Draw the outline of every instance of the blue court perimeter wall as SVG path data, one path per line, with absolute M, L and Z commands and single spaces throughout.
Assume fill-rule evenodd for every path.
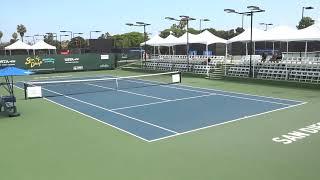
M 14 67 L 30 70 L 39 73 L 48 73 L 57 72 L 76 71 L 96 70 L 111 69 L 115 69 L 115 62 L 117 58 L 117 54 L 106 54 L 104 55 L 92 53 L 86 54 L 80 54 L 60 55 L 56 54 L 52 55 L 22 55 L 4 56 L 0 56 L 0 66 L 1 68 L 9 66 L 16 66 Z

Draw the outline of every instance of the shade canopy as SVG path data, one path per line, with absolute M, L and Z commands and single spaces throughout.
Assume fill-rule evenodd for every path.
M 227 41 L 228 43 L 237 42 L 249 42 L 250 40 L 251 35 L 251 31 L 249 27 L 248 29 L 247 29 L 243 32 L 237 36 L 236 36 L 232 38 Z M 267 35 L 266 31 L 261 30 L 256 28 L 253 28 L 252 31 L 252 40 L 255 41 L 260 41 L 264 39 Z
M 178 38 L 174 36 L 171 34 L 166 38 L 162 39 L 161 37 L 157 36 L 156 36 L 152 38 L 148 41 L 146 41 L 146 44 L 152 46 L 168 46 L 183 45 L 187 44 L 187 41 L 191 44 L 193 43 L 202 44 L 208 45 L 216 43 L 224 43 L 228 42 L 226 40 L 216 36 L 209 32 L 210 31 L 205 30 L 205 31 L 197 35 L 190 33 L 186 34 L 188 33 L 183 34 L 182 36 Z M 188 41 L 186 36 L 190 36 L 188 38 Z M 144 45 L 144 43 L 141 43 L 141 45 Z
M 179 39 L 171 34 L 167 37 L 166 37 L 161 45 L 162 46 L 172 46 L 180 44 L 179 43 Z
M 23 76 L 32 74 L 32 72 L 27 70 L 21 69 L 14 67 L 5 67 L 7 68 L 0 69 L 0 77 L 11 76 Z
M 299 30 L 300 36 L 300 40 L 315 41 L 320 41 L 320 22 L 319 22 L 315 24 L 306 28 Z
M 200 39 L 204 40 L 205 44 L 208 45 L 218 43 L 225 43 L 223 44 L 227 43 L 227 40 L 221 38 L 214 35 L 207 30 L 204 31 L 197 36 L 201 38 Z
M 32 46 L 29 45 L 25 43 L 20 40 L 19 40 L 14 43 L 6 47 L 5 46 L 5 50 L 28 50 L 33 49 Z
M 55 50 L 56 48 L 56 47 L 51 45 L 47 43 L 42 40 L 39 41 L 31 47 L 33 48 L 31 49 L 40 50 Z
M 266 32 L 266 36 L 261 38 L 261 40 L 268 41 L 295 41 L 302 38 L 301 33 L 295 28 L 294 28 L 287 26 L 277 26 Z
M 164 39 L 162 38 L 158 35 L 157 35 L 153 37 L 149 40 L 144 43 L 144 42 L 139 45 L 143 46 L 146 42 L 147 45 L 152 46 L 158 46 L 163 43 Z
M 256 28 L 253 28 L 253 36 L 252 40 L 255 41 L 282 41 L 286 42 L 295 41 L 320 41 L 320 24 L 318 23 L 304 29 L 298 30 L 292 27 L 286 26 L 277 26 L 273 28 L 268 31 L 263 31 Z M 250 41 L 250 36 L 251 32 L 249 28 L 242 33 L 235 37 L 229 40 L 228 39 L 228 43 L 237 42 L 246 42 Z

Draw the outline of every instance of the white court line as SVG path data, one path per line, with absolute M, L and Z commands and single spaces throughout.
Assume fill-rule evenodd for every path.
M 71 108 L 63 105 L 52 100 L 45 98 L 44 99 L 50 102 L 65 108 L 80 114 L 86 117 L 92 118 L 94 120 L 104 124 L 121 131 L 125 133 L 133 136 L 144 141 L 149 142 L 151 141 L 149 140 L 148 140 L 132 133 L 128 131 L 122 129 L 116 126 L 110 124 L 98 119 L 86 114 Z
M 182 87 L 193 88 L 191 89 L 180 88 L 180 89 L 190 91 L 202 93 L 212 93 L 206 91 L 217 91 L 227 93 L 237 94 L 241 95 L 252 96 L 265 98 L 279 100 L 283 100 L 295 102 L 300 103 L 304 103 L 304 101 L 300 101 L 288 99 L 282 98 L 277 98 L 273 97 L 265 96 L 250 94 L 235 92 L 220 90 L 207 88 L 195 87 L 182 84 L 176 84 L 173 86 L 178 86 Z M 145 80 L 135 81 L 131 80 L 132 82 L 143 83 L 153 85 L 158 85 L 153 83 L 160 83 L 155 81 Z M 163 87 L 167 87 L 171 88 L 172 86 L 173 85 L 159 85 Z M 193 90 L 195 89 L 201 89 L 199 90 Z M 205 91 L 199 91 L 201 90 L 207 90 Z M 146 82 L 141 82 L 141 81 L 145 81 Z M 151 83 L 146 83 L 149 82 Z M 130 81 L 129 79 L 128 81 Z
M 191 133 L 201 131 L 199 130 L 207 129 L 213 127 L 222 125 L 238 121 L 249 118 L 254 117 L 265 114 L 273 112 L 291 108 L 298 106 L 304 105 L 305 104 L 309 102 L 303 102 L 299 104 L 286 107 L 262 113 L 249 116 L 247 116 L 229 121 L 221 123 L 208 126 L 192 130 L 180 133 L 176 133 L 175 135 L 169 136 L 168 136 L 161 138 L 151 140 L 147 140 L 141 137 L 124 130 L 120 128 L 107 123 L 85 114 L 73 109 L 60 104 L 56 102 L 50 100 L 46 98 L 43 98 L 51 102 L 66 108 L 79 113 L 83 115 L 91 118 L 97 121 L 115 128 L 121 131 L 126 133 L 143 140 L 147 142 L 155 142 L 161 140 L 172 138 L 177 136 Z M 22 88 L 16 86 L 17 88 L 22 89 Z M 274 98 L 277 99 L 279 98 Z M 289 100 L 292 101 L 294 100 Z M 298 102 L 300 101 L 295 101 Z
M 105 89 L 115 90 L 118 91 L 126 93 L 135 95 L 140 96 L 151 98 L 160 100 L 167 101 L 168 99 L 161 98 L 153 96 L 146 95 L 132 92 L 123 90 L 119 90 L 112 88 L 107 87 L 94 84 L 88 83 L 87 84 L 89 85 L 99 87 Z
M 65 108 L 80 114 L 86 117 L 91 118 L 94 120 L 106 125 L 110 126 L 111 127 L 121 131 L 125 133 L 133 136 L 144 141 L 149 142 L 151 141 L 144 138 L 134 134 L 130 132 L 113 125 L 112 125 L 108 123 L 98 119 L 94 117 L 81 112 L 74 109 L 70 107 L 68 107 L 59 103 L 54 101 L 47 98 L 42 98 L 50 102 Z M 23 90 L 23 88 L 21 88 L 15 85 L 15 87 L 21 90 Z
M 172 102 L 180 101 L 185 100 L 194 99 L 198 98 L 212 96 L 217 94 L 213 93 L 210 93 L 212 94 L 209 94 L 197 96 L 190 97 L 177 99 L 169 100 L 158 102 L 144 104 L 138 105 L 136 105 L 124 107 L 112 109 L 110 109 L 115 111 L 118 110 L 133 108 L 138 107 L 142 107 L 152 105 L 165 103 Z
M 267 96 L 256 95 L 254 94 L 249 94 L 237 92 L 227 91 L 215 89 L 205 88 L 197 87 L 193 87 L 188 85 L 182 84 L 177 85 L 175 86 L 180 86 L 184 87 L 193 88 L 212 91 L 217 91 L 221 92 L 230 93 L 242 95 L 251 96 L 266 98 L 278 100 L 283 100 L 295 102 L 300 103 L 305 103 L 304 101 L 300 101 L 289 99 L 283 98 L 279 98 Z
M 242 120 L 251 118 L 270 113 L 287 109 L 303 105 L 307 103 L 308 102 L 304 102 L 299 104 L 289 106 L 287 107 L 277 109 L 261 113 L 248 116 L 247 116 L 240 118 L 228 121 L 221 123 L 215 124 L 208 126 L 196 129 L 195 129 L 188 131 L 182 132 L 178 134 L 173 135 L 160 138 L 151 140 L 148 142 L 153 142 L 157 141 L 171 138 L 176 137 L 182 135 L 191 133 L 206 129 L 213 127 L 214 127 L 226 124 L 231 123 Z
M 244 99 L 254 101 L 264 102 L 268 103 L 284 105 L 290 105 L 292 104 L 288 104 L 277 102 L 264 100 L 249 98 L 238 96 L 234 96 L 225 94 L 221 94 L 215 93 L 215 95 L 229 97 L 233 98 Z M 211 93 L 209 92 L 199 91 L 197 90 L 181 88 L 180 87 L 165 85 L 161 85 L 161 86 L 169 88 L 182 90 L 187 91 L 198 92 L 207 93 Z M 129 81 L 134 82 L 142 83 L 144 82 L 135 81 L 131 80 Z M 150 83 L 144 83 L 147 84 L 153 85 Z
M 178 134 L 178 132 L 162 127 L 145 121 L 129 116 L 112 110 L 110 109 L 105 108 L 88 102 L 80 100 L 76 98 L 75 98 L 65 95 L 62 94 L 48 89 L 43 88 L 43 89 L 54 93 L 73 100 L 89 105 L 103 110 L 108 111 L 121 116 L 137 121 L 151 126 L 156 127 L 163 130 L 173 133 Z
M 221 96 L 229 97 L 233 98 L 244 99 L 254 101 L 256 101 L 270 103 L 284 105 L 291 105 L 289 104 L 281 103 L 277 102 L 262 100 L 258 99 L 248 98 L 239 96 L 235 96 L 223 94 L 220 94 L 216 93 L 216 95 Z M 188 91 L 190 89 L 179 88 L 172 86 L 167 86 L 170 88 L 182 90 L 184 90 Z
M 65 75 L 63 76 L 45 76 L 35 77 L 32 79 L 48 79 L 59 78 L 63 78 L 72 77 L 72 75 Z

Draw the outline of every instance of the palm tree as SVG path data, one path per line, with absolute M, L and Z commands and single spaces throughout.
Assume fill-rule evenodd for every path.
M 23 39 L 24 35 L 27 31 L 26 27 L 22 24 L 18 25 L 17 26 L 17 31 L 20 35 L 23 42 Z
M 3 32 L 1 30 L 0 33 L 0 44 L 2 44 L 1 40 L 3 36 Z
M 15 40 L 17 40 L 18 36 L 16 32 L 15 31 L 12 35 L 12 38 Z

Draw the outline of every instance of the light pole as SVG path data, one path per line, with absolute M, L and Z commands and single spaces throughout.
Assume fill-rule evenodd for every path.
M 189 21 L 192 21 L 197 19 L 188 16 L 182 15 L 181 14 L 180 19 L 178 19 L 170 17 L 168 17 L 164 18 L 169 20 L 181 22 L 182 21 L 186 22 L 186 26 L 187 40 L 187 45 L 186 49 L 187 53 L 187 58 L 188 70 L 189 72 L 189 31 L 188 33 L 189 29 Z
M 96 30 L 94 31 L 90 31 L 90 39 L 92 39 L 91 33 L 93 32 L 96 33 L 100 33 L 101 31 Z
M 201 33 L 202 27 L 202 22 L 207 22 L 211 20 L 204 18 L 206 19 L 200 19 L 200 24 L 199 29 Z
M 59 32 L 64 33 L 69 32 L 70 34 L 70 39 L 74 38 L 73 37 L 73 32 L 71 31 L 66 31 L 64 30 Z
M 85 33 L 79 32 L 77 33 L 73 33 L 74 38 L 76 38 L 76 35 L 82 35 Z M 81 40 L 79 40 L 79 46 L 81 49 Z M 80 37 L 81 36 L 79 36 L 79 37 Z
M 267 31 L 268 30 L 268 26 L 272 26 L 274 24 L 270 23 L 258 23 L 261 25 L 265 26 L 265 30 L 263 31 Z
M 61 39 L 62 35 L 64 37 L 66 37 L 70 35 L 68 35 L 64 34 L 60 35 L 60 46 L 62 50 L 62 43 Z
M 49 32 L 50 33 L 46 33 L 47 35 L 51 34 L 55 36 L 52 36 L 56 38 L 56 41 L 58 41 L 57 37 L 57 33 L 53 33 Z
M 304 10 L 306 9 L 307 10 L 311 10 L 315 8 L 311 6 L 307 6 L 309 7 L 302 7 L 302 18 L 301 19 L 305 18 L 304 17 Z
M 146 62 L 146 26 L 152 25 L 147 23 L 141 22 L 136 22 L 136 24 L 128 23 L 126 23 L 126 25 L 131 26 L 139 26 L 144 28 L 144 59 Z
M 248 15 L 251 16 L 251 22 L 250 31 L 251 29 L 250 36 L 250 48 L 251 46 L 250 54 L 250 58 L 249 73 L 249 77 L 253 77 L 252 65 L 252 61 L 253 47 L 253 39 L 252 41 L 253 33 L 253 17 L 254 13 L 257 13 L 264 12 L 266 11 L 261 9 L 257 6 L 247 6 L 247 9 L 250 11 L 242 12 L 238 12 L 233 9 L 225 9 L 224 11 L 228 13 L 232 13 Z
M 45 35 L 39 34 L 33 35 L 36 37 L 43 37 L 44 39 Z M 38 40 L 38 39 L 37 38 L 37 40 Z
M 26 35 L 24 36 L 28 38 L 33 38 L 33 44 L 35 44 L 35 37 L 34 36 Z

